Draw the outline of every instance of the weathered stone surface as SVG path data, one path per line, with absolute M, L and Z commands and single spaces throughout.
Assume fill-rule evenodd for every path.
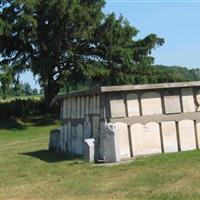
M 120 117 L 124 117 L 126 116 L 125 105 L 124 100 L 122 96 L 123 95 L 113 95 L 110 97 L 110 101 L 111 117 L 114 118 Z
M 197 139 L 198 147 L 200 150 L 200 122 L 198 122 L 197 125 Z
M 104 143 L 103 139 L 104 141 L 105 127 L 105 122 L 103 121 L 101 122 L 100 123 L 100 153 L 99 151 L 100 155 L 100 159 L 103 159 L 101 160 L 105 159 L 104 154 Z
M 81 118 L 83 119 L 85 116 L 85 97 L 83 97 L 85 96 L 81 97 Z
M 64 141 L 64 126 L 61 126 L 60 131 L 61 131 L 60 134 L 60 150 L 63 151 L 64 151 L 65 146 Z
M 56 151 L 60 151 L 60 139 L 61 133 L 60 129 L 55 129 L 51 131 L 50 132 L 49 146 L 49 150 Z
M 78 118 L 79 119 L 81 115 L 81 98 L 79 97 L 77 97 L 77 101 L 75 102 L 77 102 L 76 107 L 76 118 Z
M 162 132 L 163 142 L 164 152 L 177 152 L 178 150 L 176 129 L 176 125 L 174 121 L 170 121 L 166 122 L 162 122 Z
M 198 92 L 197 90 L 196 99 L 198 106 L 197 111 L 199 111 L 200 113 L 200 89 Z
M 95 138 L 95 140 L 99 140 L 99 134 L 100 130 L 99 123 L 100 125 L 99 119 L 100 121 L 99 116 L 93 116 L 92 119 L 92 130 L 93 138 Z
M 71 152 L 75 154 L 77 153 L 77 128 L 72 126 L 72 130 L 71 128 L 72 132 L 72 151 Z
M 88 115 L 89 113 L 89 96 L 86 96 L 85 110 L 85 114 Z
M 68 149 L 66 149 L 70 152 L 72 152 L 72 135 L 71 122 L 69 121 L 67 125 L 67 131 L 68 145 Z
M 134 116 L 139 116 L 140 114 L 139 108 L 138 95 L 134 93 L 131 93 L 127 95 L 126 100 L 127 98 L 127 103 L 128 115 L 129 117 Z
M 96 104 L 96 95 L 93 95 L 93 99 L 92 103 L 93 101 L 92 110 L 92 114 L 96 114 L 96 109 L 97 105 Z
M 84 123 L 84 139 L 92 138 L 90 137 L 92 136 L 91 123 L 88 115 L 86 115 Z
M 96 100 L 96 114 L 100 114 L 100 97 L 101 96 L 97 95 Z
M 73 97 L 71 99 L 72 103 L 71 101 L 71 116 L 72 118 L 76 118 L 76 99 L 77 98 Z
M 67 151 L 68 149 L 68 141 L 67 134 L 68 128 L 66 123 L 63 128 L 64 134 L 64 151 Z
M 67 100 L 65 98 L 63 101 L 63 113 L 62 111 L 63 115 L 64 116 L 62 116 L 64 120 L 67 116 Z
M 114 124 L 116 128 L 117 135 L 119 144 L 119 148 L 120 158 L 129 158 L 130 156 L 129 138 L 128 133 L 128 129 L 127 124 L 119 122 L 118 122 Z
M 89 114 L 93 114 L 93 96 L 90 96 L 89 99 Z
M 162 110 L 161 99 L 160 94 L 156 92 L 147 92 L 143 94 L 142 94 L 141 98 L 142 106 L 142 113 L 143 115 L 147 115 L 162 114 Z
M 180 141 L 181 151 L 191 150 L 196 149 L 195 132 L 194 125 L 194 121 L 190 120 L 183 120 L 179 122 L 179 131 Z
M 83 151 L 83 128 L 82 124 L 78 124 L 77 129 L 77 135 L 76 150 L 76 154 L 81 155 L 82 155 Z
M 183 108 L 183 112 L 194 112 L 195 110 L 195 105 L 194 100 L 193 89 L 191 88 L 184 88 L 181 90 L 182 96 Z
M 70 119 L 71 115 L 71 98 L 69 98 L 71 97 L 67 98 L 67 118 Z
M 160 153 L 162 152 L 161 147 L 161 141 L 160 136 L 159 125 L 158 124 L 154 122 L 150 122 L 145 125 L 139 124 L 138 123 L 131 126 L 131 136 L 132 140 L 133 156 L 141 155 L 152 154 Z
M 165 112 L 167 114 L 180 113 L 181 111 L 180 97 L 179 92 L 178 90 L 167 90 L 164 95 Z
M 111 124 L 107 124 L 105 127 L 104 140 L 104 150 L 105 162 L 108 163 L 119 162 L 120 160 L 119 142 L 118 141 L 117 133 L 115 125 Z
M 95 158 L 95 139 L 91 138 L 89 139 L 85 139 L 84 142 L 84 158 L 87 162 L 92 163 L 94 162 Z

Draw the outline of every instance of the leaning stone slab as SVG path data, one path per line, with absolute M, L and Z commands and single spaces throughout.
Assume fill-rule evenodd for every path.
M 84 158 L 87 162 L 92 163 L 94 163 L 95 157 L 95 139 L 91 138 L 89 139 L 85 139 L 84 142 Z
M 120 158 L 119 145 L 117 134 L 116 126 L 114 124 L 110 123 L 105 126 L 105 131 L 103 141 L 104 139 L 104 149 L 105 163 L 109 163 L 120 162 Z
M 49 150 L 56 151 L 60 151 L 60 143 L 61 133 L 60 129 L 55 129 L 51 131 L 50 134 L 49 146 Z

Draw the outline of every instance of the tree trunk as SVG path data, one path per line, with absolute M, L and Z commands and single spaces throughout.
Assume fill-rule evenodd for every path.
M 45 112 L 52 112 L 52 104 L 51 106 L 52 101 L 56 94 L 57 95 L 58 93 L 60 88 L 59 84 L 55 83 L 56 82 L 51 82 L 49 81 L 44 87 L 44 98 L 45 108 Z

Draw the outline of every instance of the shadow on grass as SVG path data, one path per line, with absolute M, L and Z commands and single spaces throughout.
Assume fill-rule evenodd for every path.
M 14 119 L 0 120 L 0 129 L 5 129 L 10 130 L 12 129 L 23 130 L 27 128 L 27 126 L 17 119 L 16 119 L 12 118 Z
M 81 157 L 80 156 L 76 156 L 72 154 L 68 153 L 59 153 L 47 150 L 38 150 L 40 151 L 29 152 L 19 153 L 20 155 L 24 155 L 33 157 L 49 163 L 60 162 L 68 160 L 74 160 L 81 159 Z

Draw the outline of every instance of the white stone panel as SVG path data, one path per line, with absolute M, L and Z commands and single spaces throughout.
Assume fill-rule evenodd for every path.
M 111 116 L 113 118 L 122 117 L 126 117 L 125 105 L 124 100 L 121 96 L 121 98 L 113 96 L 113 97 L 110 98 L 110 102 Z
M 198 105 L 197 110 L 198 111 L 200 112 L 200 90 L 199 90 L 196 95 L 196 100 Z
M 67 115 L 67 100 L 65 98 L 63 101 L 63 119 L 66 119 Z
M 72 100 L 71 107 L 71 116 L 72 118 L 76 118 L 76 99 L 77 98 L 73 97 L 70 99 Z
M 160 135 L 159 124 L 154 122 L 151 122 L 144 125 L 138 123 L 131 126 L 131 135 L 133 152 L 133 156 L 141 155 L 152 154 L 160 153 L 162 152 L 161 147 L 161 142 Z
M 141 98 L 142 106 L 142 111 L 143 115 L 147 115 L 162 114 L 162 107 L 160 94 L 156 92 L 147 92 L 143 94 L 142 94 Z
M 200 150 L 200 122 L 197 122 L 197 139 L 198 147 Z
M 81 97 L 81 118 L 83 119 L 85 116 L 85 97 L 83 97 L 85 96 Z
M 86 96 L 86 100 L 84 101 L 86 101 L 85 106 L 85 114 L 88 115 L 89 113 L 89 96 Z
M 91 123 L 88 115 L 86 115 L 84 123 L 84 139 L 92 138 L 90 137 L 92 136 Z
M 165 109 L 165 113 L 168 114 L 181 113 L 180 95 L 179 91 L 177 90 L 168 90 L 170 91 L 166 91 L 164 95 L 164 101 Z
M 179 131 L 180 141 L 181 151 L 191 150 L 196 149 L 195 132 L 194 125 L 194 121 L 192 120 L 183 120 L 179 122 Z
M 78 124 L 77 129 L 77 135 L 76 150 L 76 154 L 81 155 L 82 155 L 83 151 L 83 126 L 80 124 Z
M 76 111 L 76 118 L 78 118 L 79 120 L 81 113 L 81 98 L 79 97 L 77 97 Z
M 128 129 L 127 124 L 119 122 L 115 123 L 114 124 L 116 128 L 116 131 L 119 143 L 119 146 L 120 158 L 129 158 L 130 156 L 129 138 L 128 133 Z
M 96 100 L 96 114 L 100 114 L 100 97 L 101 96 L 97 95 Z
M 139 106 L 138 95 L 134 93 L 130 93 L 132 94 L 128 94 L 126 98 L 127 100 L 128 115 L 129 117 L 134 116 L 138 116 L 140 115 Z
M 176 125 L 174 121 L 170 121 L 166 122 L 162 122 L 162 132 L 163 142 L 164 152 L 178 152 L 177 133 L 176 135 Z
M 67 98 L 67 118 L 70 119 L 71 117 L 71 98 L 69 98 L 71 97 Z
M 191 88 L 184 88 L 181 90 L 182 96 L 183 108 L 183 112 L 194 112 L 195 110 L 195 106 L 193 93 L 193 89 Z

